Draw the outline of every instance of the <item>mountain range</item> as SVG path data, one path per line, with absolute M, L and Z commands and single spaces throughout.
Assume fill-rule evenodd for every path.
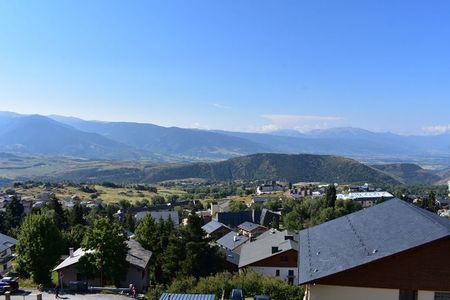
M 63 158 L 54 158 L 48 159 L 22 155 L 0 155 L 0 171 L 11 180 L 29 180 L 87 182 L 143 183 L 155 183 L 165 181 L 192 179 L 201 179 L 214 182 L 240 180 L 252 181 L 259 180 L 277 180 L 293 182 L 326 182 L 349 183 L 363 182 L 396 184 L 401 183 L 401 179 L 352 159 L 341 157 L 325 155 L 299 154 L 281 154 L 263 153 L 239 157 L 217 162 L 176 163 L 154 164 L 143 161 L 98 161 Z
M 389 133 L 376 133 L 356 128 L 336 128 L 324 130 L 316 130 L 305 134 L 294 131 L 280 131 L 269 133 L 251 133 L 189 129 L 174 127 L 166 127 L 150 124 L 127 122 L 114 122 L 88 121 L 77 118 L 58 116 L 23 115 L 6 112 L 0 112 L 0 151 L 45 155 L 55 155 L 77 157 L 92 159 L 133 160 L 140 159 L 166 162 L 223 160 L 229 158 L 258 153 L 285 153 L 296 154 L 301 153 L 343 155 L 360 159 L 366 157 L 378 157 L 395 159 L 416 158 L 450 158 L 450 134 L 431 136 L 406 136 Z

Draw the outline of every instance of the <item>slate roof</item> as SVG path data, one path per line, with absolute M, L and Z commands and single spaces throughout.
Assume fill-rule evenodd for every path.
M 139 212 L 135 214 L 135 219 L 138 221 L 142 220 L 146 215 L 150 214 L 155 221 L 156 222 L 160 222 L 158 221 L 162 218 L 165 222 L 166 221 L 170 218 L 171 218 L 173 222 L 175 227 L 179 226 L 180 220 L 179 222 L 179 217 L 178 212 L 174 211 L 142 211 L 144 212 Z
M 238 228 L 243 230 L 251 232 L 259 227 L 262 227 L 258 224 L 257 224 L 250 222 L 245 222 L 239 225 L 238 224 Z
M 142 269 L 145 269 L 149 263 L 152 255 L 152 252 L 143 248 L 140 243 L 132 239 L 131 239 L 126 242 L 129 248 L 129 250 L 126 258 L 127 262 Z
M 162 300 L 215 300 L 215 298 L 216 298 L 214 294 L 177 294 L 163 293 L 160 297 L 159 299 Z
M 241 268 L 254 263 L 261 260 L 271 257 L 290 250 L 294 250 L 298 251 L 298 242 L 294 240 L 286 239 L 287 236 L 292 236 L 287 230 L 283 231 L 273 230 L 269 230 L 263 235 L 254 241 L 244 244 L 242 247 L 240 254 L 239 268 Z M 279 251 L 275 253 L 272 253 L 272 247 L 278 247 Z
M 299 255 L 299 276 L 300 284 L 308 283 L 318 279 L 381 259 L 446 237 L 450 237 L 450 220 L 437 215 L 395 198 L 370 208 L 359 211 L 308 229 L 301 231 L 299 235 L 300 244 Z
M 16 245 L 17 244 L 17 240 L 11 237 L 0 233 L 0 252 L 4 251 Z
M 208 234 L 210 234 L 221 228 L 223 226 L 227 227 L 225 225 L 217 221 L 212 220 L 203 226 L 202 227 L 203 230 Z
M 248 236 L 238 235 L 235 231 L 234 233 L 233 231 L 228 233 L 216 241 L 217 244 L 225 248 L 230 250 L 234 250 L 235 249 L 249 240 Z
M 131 239 L 127 241 L 127 245 L 129 249 L 126 258 L 127 262 L 131 264 L 139 267 L 145 269 L 148 264 L 150 259 L 152 255 L 152 252 L 145 249 L 138 242 Z M 92 252 L 92 250 L 86 251 L 80 248 L 79 248 L 74 252 L 72 257 L 68 257 L 55 268 L 54 271 L 60 270 L 70 266 L 79 262 L 79 259 L 84 256 L 88 252 Z

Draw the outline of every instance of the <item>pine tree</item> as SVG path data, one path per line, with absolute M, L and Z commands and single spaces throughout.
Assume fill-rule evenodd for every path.
M 24 208 L 23 206 L 16 196 L 15 195 L 6 207 L 5 214 L 5 227 L 9 232 L 12 230 L 19 228 L 22 222 L 24 215 Z

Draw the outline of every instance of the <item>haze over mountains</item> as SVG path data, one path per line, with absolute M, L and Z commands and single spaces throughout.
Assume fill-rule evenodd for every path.
M 325 130 L 317 130 L 304 134 L 294 131 L 279 131 L 271 133 L 249 133 L 177 128 L 130 122 L 113 122 L 87 121 L 77 118 L 56 116 L 22 115 L 4 112 L 0 114 L 0 151 L 80 157 L 91 159 L 115 159 L 119 160 L 140 159 L 171 161 L 221 160 L 233 157 L 257 153 L 304 153 L 341 155 L 360 158 L 365 157 L 413 158 L 420 157 L 450 157 L 450 134 L 430 136 L 405 136 L 388 133 L 377 133 L 355 128 L 336 128 Z
M 448 176 L 448 166 L 436 171 L 426 170 L 415 164 L 395 163 L 369 166 L 341 156 L 361 158 L 374 158 L 416 160 L 434 158 L 449 158 L 449 136 L 402 136 L 389 133 L 377 133 L 355 128 L 338 128 L 314 131 L 306 134 L 287 130 L 270 133 L 248 133 L 177 128 L 128 122 L 111 122 L 87 121 L 76 118 L 56 116 L 24 115 L 3 112 L 0 116 L 0 153 L 14 153 L 20 156 L 2 154 L 0 166 L 0 177 L 12 179 L 54 178 L 74 180 L 149 182 L 190 178 L 200 178 L 208 180 L 249 180 L 272 179 L 292 181 L 328 181 L 343 182 L 366 181 L 384 183 L 442 183 Z M 290 155 L 301 153 L 315 154 Z

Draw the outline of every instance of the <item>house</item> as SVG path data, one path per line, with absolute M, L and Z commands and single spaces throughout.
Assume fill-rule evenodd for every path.
M 283 186 L 277 184 L 273 184 L 267 185 L 269 184 L 258 185 L 256 192 L 257 195 L 268 194 L 279 192 L 283 191 Z
M 168 293 L 164 293 L 160 296 L 159 300 L 215 300 L 216 298 L 214 294 L 178 294 Z
M 375 192 L 351 192 L 347 194 L 337 194 L 337 199 L 350 200 L 352 200 L 361 203 L 362 207 L 366 208 L 374 205 L 378 203 L 379 201 L 393 199 L 394 197 L 391 193 L 383 191 L 377 191 Z
M 208 238 L 209 237 L 215 239 L 217 239 L 223 236 L 231 231 L 231 229 L 227 226 L 219 222 L 213 220 L 213 221 L 210 222 L 201 227 L 206 233 Z
M 438 200 L 437 198 L 435 202 L 437 206 L 444 209 L 448 209 L 450 206 L 450 199 L 448 198 L 439 198 Z
M 231 210 L 230 203 L 231 205 L 231 200 L 221 200 L 219 201 L 215 201 L 211 202 L 211 214 L 212 216 L 216 216 L 216 214 L 224 212 L 228 212 Z
M 147 289 L 149 281 L 149 264 L 152 254 L 152 252 L 143 248 L 137 241 L 131 239 L 126 242 L 129 249 L 126 259 L 128 263 L 128 269 L 124 271 L 125 278 L 120 283 L 120 287 L 127 287 L 132 283 L 139 291 L 143 291 Z M 66 287 L 70 281 L 87 281 L 93 285 L 101 285 L 100 278 L 89 279 L 83 278 L 83 276 L 78 272 L 77 265 L 81 257 L 85 255 L 86 251 L 80 248 L 75 251 L 71 248 L 69 252 L 69 256 L 54 269 L 54 271 L 58 272 L 59 284 Z
M 238 271 L 239 262 L 241 249 L 244 244 L 249 241 L 249 237 L 241 235 L 238 233 L 232 231 L 223 236 L 215 242 L 222 250 L 226 256 L 226 260 L 228 265 L 228 270 L 233 272 Z
M 226 212 L 218 213 L 217 216 L 217 221 L 218 221 L 230 227 L 234 228 L 241 224 L 245 222 L 248 222 L 259 223 L 261 215 L 261 211 L 257 210 L 247 210 L 249 211 L 230 212 Z
M 257 224 L 247 221 L 243 223 L 239 225 L 238 224 L 239 233 L 242 235 L 250 237 L 255 237 L 261 234 L 266 231 L 267 231 L 267 228 L 258 224 Z
M 248 269 L 265 276 L 273 276 L 292 284 L 298 280 L 298 243 L 295 239 L 295 236 L 287 231 L 270 230 L 265 233 L 255 240 L 244 244 L 240 252 L 239 270 Z
M 161 218 L 164 222 L 170 219 L 173 221 L 175 227 L 178 227 L 180 223 L 178 212 L 174 211 L 143 211 L 135 214 L 135 218 L 137 222 L 138 221 L 142 220 L 145 216 L 150 215 L 157 223 Z
M 376 299 L 393 300 L 417 300 L 450 299 L 450 269 L 445 261 L 450 252 L 450 220 L 398 199 L 394 199 L 302 231 L 299 235 L 299 284 L 305 285 L 305 300 L 342 300 Z
M 0 274 L 3 275 L 11 270 L 12 264 L 13 259 L 15 258 L 14 253 L 15 255 L 15 247 L 17 243 L 17 240 L 9 236 L 2 234 L 0 234 Z
M 252 198 L 252 202 L 251 202 L 252 204 L 259 203 L 263 203 L 268 202 L 274 200 L 274 198 L 266 196 L 256 196 Z

